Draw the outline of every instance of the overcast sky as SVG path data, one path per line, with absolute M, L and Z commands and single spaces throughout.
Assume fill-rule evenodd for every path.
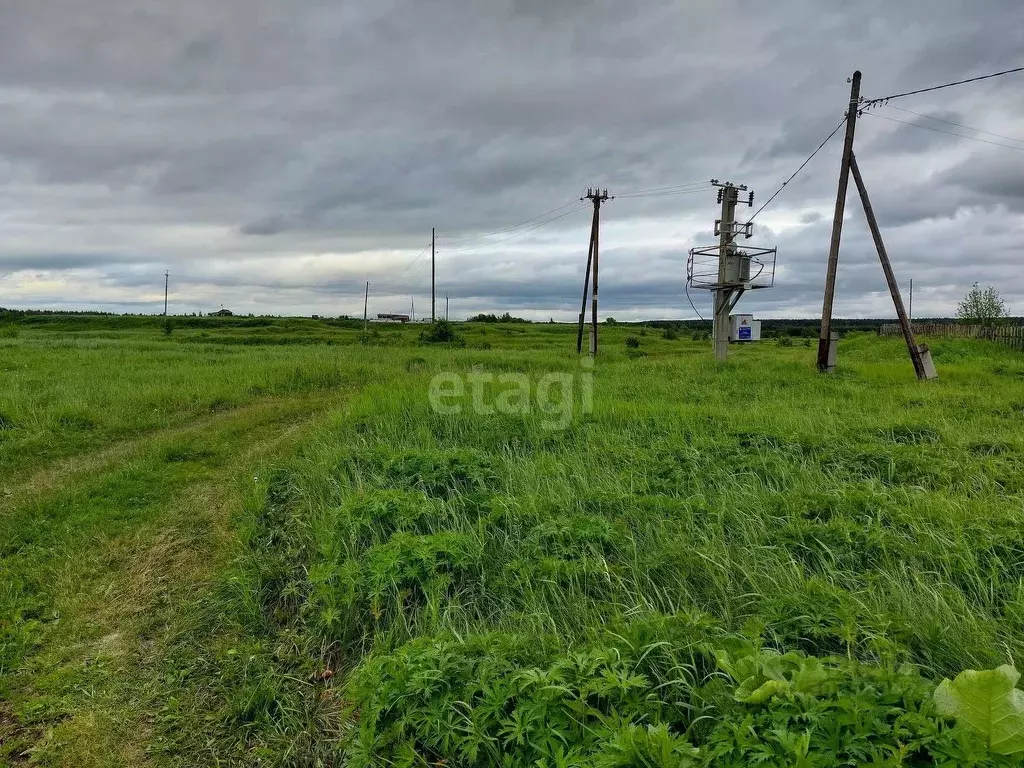
M 365 280 L 371 281 L 370 313 L 430 308 L 430 227 L 437 226 L 437 294 L 450 296 L 453 319 L 484 310 L 567 320 L 578 313 L 591 211 L 577 200 L 593 184 L 618 194 L 719 179 L 748 184 L 762 203 L 842 119 L 853 69 L 863 70 L 863 95 L 870 98 L 1024 65 L 1024 5 L 1018 0 L 941 0 L 622 2 L 618 0 L 433 0 L 427 4 L 389 0 L 0 0 L 0 306 L 162 312 L 164 269 L 171 271 L 170 311 L 361 315 Z M 858 120 L 856 150 L 900 282 L 915 281 L 914 315 L 949 315 L 973 281 L 996 285 L 1018 315 L 1024 308 L 1024 73 L 890 102 Z M 714 243 L 715 189 L 685 186 L 688 193 L 617 198 L 602 209 L 600 310 L 621 319 L 694 316 L 683 290 L 688 248 Z M 740 308 L 766 316 L 816 316 L 819 312 L 842 139 L 841 132 L 757 219 L 752 244 L 779 247 L 776 287 L 744 296 Z M 852 182 L 835 309 L 841 317 L 892 316 L 892 307 Z M 690 291 L 702 314 L 710 311 L 708 293 Z M 521 230 L 507 228 L 554 210 Z

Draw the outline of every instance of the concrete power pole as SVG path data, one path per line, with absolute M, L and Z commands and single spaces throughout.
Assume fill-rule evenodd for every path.
M 749 207 L 753 207 L 754 193 L 745 186 L 711 179 L 710 183 L 717 188 L 717 201 L 721 206 L 720 218 L 715 221 L 714 233 L 719 239 L 718 244 L 690 248 L 687 266 L 687 292 L 691 287 L 713 291 L 713 344 L 715 360 L 727 360 L 730 331 L 730 315 L 745 291 L 769 288 L 774 285 L 776 249 L 748 245 L 737 249 L 736 238 L 740 235 L 747 239 L 752 238 L 753 224 L 751 220 L 741 224 L 736 219 L 736 207 L 743 202 Z M 747 326 L 748 334 L 741 334 L 740 338 L 753 340 L 753 326 Z M 739 192 L 749 192 L 741 200 Z
M 735 236 L 741 232 L 749 237 L 750 225 L 739 225 L 736 220 L 736 208 L 739 201 L 739 191 L 748 191 L 745 185 L 734 185 L 730 182 L 721 183 L 712 181 L 719 188 L 718 197 L 721 204 L 721 218 L 716 223 L 716 234 L 720 236 L 717 286 L 714 291 L 714 313 L 713 324 L 714 354 L 716 360 L 727 360 L 730 328 L 730 314 L 744 292 L 749 281 L 750 261 L 737 252 L 735 245 Z M 745 201 L 750 207 L 753 203 L 753 192 Z
M 165 293 L 164 310 L 163 315 L 166 317 L 168 313 L 168 298 L 169 276 L 169 271 L 165 270 Z
M 435 257 L 436 235 L 436 229 L 432 226 L 431 257 L 431 321 L 432 323 L 436 321 L 435 310 Z
M 832 347 L 831 325 L 837 268 L 843 221 L 860 95 L 861 71 L 855 71 L 851 79 L 851 92 L 846 118 L 846 129 L 828 259 L 817 360 L 817 366 L 820 372 L 829 372 L 834 365 L 835 356 Z
M 734 251 L 734 237 L 735 211 L 738 200 L 739 188 L 727 182 L 719 191 L 721 210 L 719 225 L 719 257 L 718 280 L 720 287 L 714 291 L 713 334 L 715 360 L 727 360 L 728 352 L 729 322 L 731 289 L 724 286 L 726 279 L 726 263 Z
M 364 334 L 368 331 L 368 297 L 369 281 L 367 281 L 365 286 L 364 303 Z
M 609 196 L 607 189 L 603 190 L 597 188 L 588 190 L 587 194 L 580 200 L 586 199 L 592 201 L 594 208 L 586 271 L 585 275 L 583 297 L 578 329 L 577 351 L 582 352 L 582 342 L 585 320 L 588 286 L 592 270 L 592 306 L 590 352 L 591 356 L 597 356 L 598 322 L 597 318 L 598 308 L 598 274 L 599 252 L 600 209 L 602 203 L 614 198 Z

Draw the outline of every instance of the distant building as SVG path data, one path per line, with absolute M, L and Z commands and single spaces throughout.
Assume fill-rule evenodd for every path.
M 405 314 L 381 313 L 377 313 L 377 320 L 396 322 L 406 323 L 410 321 L 410 316 Z
M 233 316 L 233 312 L 225 308 L 222 308 L 214 312 L 210 313 L 210 316 L 218 316 L 222 317 Z

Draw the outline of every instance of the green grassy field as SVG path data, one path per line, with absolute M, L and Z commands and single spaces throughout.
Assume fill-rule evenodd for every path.
M 420 328 L 381 326 L 366 340 L 357 327 L 307 320 L 182 319 L 165 335 L 157 318 L 40 318 L 0 327 L 0 763 L 90 766 L 294 765 L 645 766 L 1020 765 L 1024 747 L 1024 692 L 987 696 L 1006 677 L 990 673 L 933 698 L 941 679 L 1010 664 L 1024 656 L 1024 362 L 1019 353 L 985 342 L 930 340 L 940 380 L 918 383 L 900 341 L 856 333 L 842 340 L 839 371 L 825 378 L 814 371 L 814 348 L 789 339 L 734 349 L 728 364 L 714 364 L 708 342 L 636 327 L 602 327 L 602 353 L 592 370 L 575 355 L 575 328 L 526 324 L 458 326 L 458 346 L 420 343 Z M 985 719 L 949 709 L 973 696 L 996 706 Z

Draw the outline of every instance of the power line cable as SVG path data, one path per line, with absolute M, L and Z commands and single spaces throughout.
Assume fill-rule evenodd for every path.
M 376 282 L 371 281 L 375 288 L 381 288 L 391 286 L 399 279 L 405 276 L 414 265 L 420 260 L 430 247 L 428 243 L 413 260 L 402 270 L 389 280 L 380 282 Z
M 534 231 L 567 216 L 577 212 L 586 206 L 579 201 L 575 201 L 577 206 L 561 214 L 539 222 L 528 228 L 511 235 L 507 237 L 493 242 L 442 251 L 447 254 L 478 250 L 484 248 L 492 247 L 511 240 Z
M 684 284 L 684 290 L 687 298 L 694 312 L 695 312 L 702 322 L 706 322 L 706 321 L 697 309 L 689 293 L 689 281 Z
M 704 193 L 710 185 L 693 189 L 663 192 L 654 192 L 643 194 L 638 193 L 623 195 L 616 195 L 616 199 L 623 198 L 628 198 L 637 199 L 670 196 Z
M 884 97 L 861 101 L 861 106 L 868 106 L 893 99 L 947 88 L 960 85 L 998 77 L 1019 72 L 1024 72 L 1024 66 L 980 76 L 965 79 L 910 91 L 899 93 Z
M 801 164 L 793 173 L 768 199 L 747 221 L 748 224 L 754 220 L 786 187 L 807 165 L 846 123 L 845 117 L 819 145 Z
M 677 191 L 683 191 L 687 189 L 696 187 L 703 188 L 709 185 L 709 181 L 705 180 L 703 181 L 685 183 L 641 190 L 630 191 L 615 194 L 617 198 L 640 196 L 650 193 L 667 193 L 671 194 Z
M 881 105 L 887 108 L 904 112 L 928 119 L 944 123 L 965 129 L 1019 143 L 1024 143 L 1024 139 L 1020 139 L 984 130 L 941 118 L 892 105 Z
M 968 136 L 958 133 L 944 130 L 935 127 L 903 120 L 871 112 L 865 112 L 864 114 L 874 117 L 901 124 L 924 129 L 943 134 L 992 145 L 1019 151 L 1024 151 L 1024 146 L 1017 146 L 995 142 L 976 137 Z
M 462 237 L 437 236 L 439 240 L 443 239 L 453 243 L 467 242 L 513 231 L 523 227 L 545 217 L 563 210 L 579 202 L 578 200 L 573 200 L 563 205 L 520 223 L 487 233 Z

